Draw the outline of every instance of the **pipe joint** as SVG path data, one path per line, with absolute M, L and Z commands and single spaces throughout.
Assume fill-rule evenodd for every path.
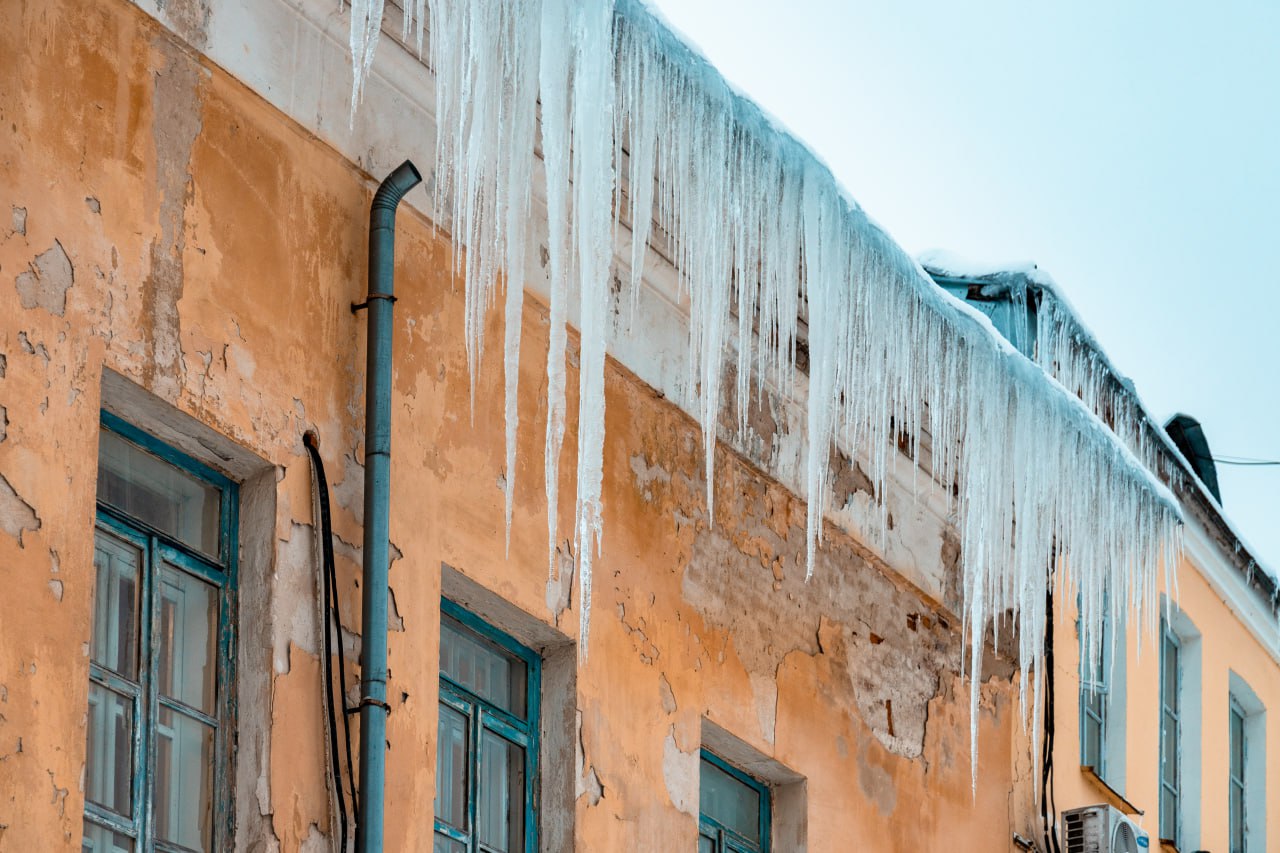
M 409 191 L 422 181 L 421 174 L 410 160 L 406 160 L 389 175 L 380 185 L 374 196 L 371 206 L 371 220 L 377 218 L 379 213 L 389 213 L 393 217 L 400 202 Z

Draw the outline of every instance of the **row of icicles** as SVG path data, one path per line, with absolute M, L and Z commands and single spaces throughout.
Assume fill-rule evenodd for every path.
M 975 774 L 980 661 L 986 631 L 1011 612 L 1016 622 L 1023 716 L 1039 722 L 1041 648 L 1049 567 L 1067 558 L 1073 568 L 1063 592 L 1079 595 L 1084 647 L 1095 649 L 1103 622 L 1130 612 L 1151 623 L 1159 569 L 1169 570 L 1180 548 L 1180 513 L 1170 493 L 1080 399 L 1007 344 L 973 312 L 943 294 L 897 244 L 872 223 L 809 150 L 776 126 L 635 0 L 431 0 L 429 30 L 423 0 L 406 0 L 404 30 L 421 49 L 425 30 L 436 79 L 436 198 L 464 265 L 467 352 L 473 387 L 485 344 L 485 317 L 501 296 L 505 315 L 506 507 L 508 546 L 515 478 L 520 336 L 530 221 L 546 222 L 550 299 L 545 450 L 549 563 L 556 572 L 558 468 L 566 427 L 567 323 L 580 330 L 575 542 L 580 590 L 580 649 L 588 650 L 592 569 L 603 535 L 604 366 L 611 336 L 636 310 L 654 220 L 666 234 L 689 312 L 687 399 L 677 401 L 698 415 L 703 433 L 709 519 L 718 424 L 724 396 L 743 426 L 751 395 L 768 392 L 806 401 L 803 489 L 807 504 L 807 573 L 812 573 L 830 497 L 829 457 L 834 447 L 863 459 L 880 496 L 900 436 L 932 436 L 932 469 L 926 482 L 959 487 L 954 509 L 961 540 L 964 615 Z M 367 79 L 381 26 L 383 0 L 352 0 L 353 104 Z M 1046 365 L 1070 367 L 1063 379 L 1073 391 L 1105 385 L 1105 366 L 1071 355 L 1080 349 L 1053 327 L 1041 335 L 1054 346 Z M 615 237 L 631 232 L 619 297 L 612 294 Z M 546 180 L 546 216 L 535 210 L 532 191 L 537 176 Z M 797 344 L 804 340 L 809 352 L 808 377 L 796 369 Z M 735 386 L 722 389 L 722 377 L 731 365 Z

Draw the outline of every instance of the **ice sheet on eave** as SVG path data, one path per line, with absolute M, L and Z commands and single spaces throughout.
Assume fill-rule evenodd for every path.
M 1179 518 L 1183 518 L 1180 504 L 1170 489 L 1143 460 L 1139 459 L 1131 445 L 1119 437 L 1102 419 L 1101 415 L 1063 385 L 1046 367 L 1023 354 L 994 325 L 990 317 L 967 302 L 934 285 L 928 269 L 957 278 L 976 280 L 1012 274 L 1024 277 L 1041 288 L 1077 317 L 1060 292 L 1053 278 L 1032 262 L 1005 264 L 942 265 L 936 261 L 936 251 L 917 256 L 929 285 L 961 315 L 979 326 L 982 334 L 990 338 L 1008 360 L 1011 372 L 1029 371 L 1029 382 L 1044 382 L 1054 393 L 1065 398 L 1064 416 L 1076 421 L 1081 428 L 1097 434 L 1100 439 L 1115 445 L 1125 465 L 1133 476 L 1146 481 L 1146 486 L 1175 508 Z M 1091 332 L 1077 321 L 1074 331 L 1101 358 L 1106 369 L 1127 389 L 1132 389 L 1132 382 L 1114 370 L 1109 359 L 1097 344 Z M 1140 407 L 1144 417 L 1175 453 L 1177 449 L 1151 417 L 1135 392 L 1130 399 Z
M 546 182 L 551 315 L 545 453 L 549 565 L 556 566 L 559 455 L 566 426 L 566 323 L 581 330 L 574 542 L 578 565 L 581 649 L 587 651 L 592 569 L 603 538 L 604 359 L 615 323 L 643 281 L 644 248 L 652 211 L 666 232 L 689 305 L 689 404 L 703 427 L 709 518 L 713 518 L 715 448 L 724 395 L 743 424 L 750 399 L 770 375 L 779 393 L 797 396 L 796 359 L 800 312 L 806 312 L 809 359 L 802 441 L 809 447 L 801 476 L 808 509 L 805 537 L 809 571 L 823 536 L 832 447 L 847 448 L 863 456 L 880 495 L 901 434 L 911 443 L 928 426 L 933 442 L 934 476 L 946 491 L 957 485 L 956 522 L 960 534 L 967 668 L 981 660 L 984 639 L 1006 610 L 1016 614 L 1023 707 L 1039 708 L 1039 657 L 1051 567 L 1065 554 L 1081 596 L 1083 641 L 1092 648 L 1103 620 L 1129 607 L 1154 619 L 1155 573 L 1177 556 L 1180 514 L 1170 494 L 1082 403 L 996 335 L 984 317 L 936 288 L 921 268 L 862 210 L 816 155 L 741 93 L 637 0 L 514 0 L 498 4 L 435 0 L 429 38 L 436 75 L 437 185 L 465 268 L 468 361 L 474 373 L 483 356 L 486 319 L 505 283 L 506 318 L 519 318 L 531 183 L 539 168 Z M 506 322 L 503 351 L 507 385 L 507 507 L 515 484 L 519 322 Z M 611 294 L 615 215 L 633 223 L 633 267 Z M 971 725 L 976 747 L 979 678 L 971 680 Z M 1081 362 L 1072 376 L 1097 383 L 1095 365 Z M 365 18 L 381 17 L 378 0 L 360 0 Z M 735 394 L 723 395 L 722 377 L 734 365 Z M 624 199 L 617 190 L 625 181 L 635 191 Z
M 1238 529 L 1219 501 L 1194 474 L 1194 469 L 1147 406 L 1131 379 L 1120 371 L 1052 275 L 1034 262 L 1027 260 L 978 260 L 950 250 L 932 249 L 916 254 L 917 261 L 928 271 L 955 278 L 980 282 L 993 281 L 993 287 L 1008 289 L 1012 284 L 1011 277 L 1021 277 L 1025 283 L 1033 285 L 1055 302 L 1058 312 L 1055 321 L 1066 324 L 1070 335 L 1100 361 L 1105 371 L 1113 377 L 1123 393 L 1124 399 L 1118 403 L 1135 407 L 1148 434 L 1158 439 L 1161 450 L 1177 461 L 1179 468 L 1172 472 L 1158 459 L 1143 459 L 1149 471 L 1162 471 L 1178 489 L 1192 484 L 1237 542 L 1237 548 L 1244 551 L 1251 565 L 1280 584 L 1280 576 L 1275 569 L 1257 557 L 1258 552 Z M 1038 358 L 1037 363 L 1052 376 L 1054 365 Z M 1132 452 L 1139 454 L 1144 450 L 1119 435 Z M 984 287 L 983 295 L 995 295 Z M 1095 405 L 1093 412 L 1100 415 Z

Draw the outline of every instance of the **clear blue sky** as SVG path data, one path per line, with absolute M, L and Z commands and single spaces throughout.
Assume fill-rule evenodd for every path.
M 850 2 L 831 0 L 655 0 L 657 6 L 720 70 L 818 152 L 854 196 L 910 253 L 941 247 L 978 260 L 1032 260 L 1052 274 L 1121 371 L 1129 375 L 1157 419 L 1183 410 L 1201 420 L 1214 453 L 1280 459 L 1280 283 L 1274 256 L 1280 250 L 1280 2 L 1028 2 L 1021 0 Z M 1280 467 L 1218 468 L 1227 513 L 1273 571 L 1280 572 Z

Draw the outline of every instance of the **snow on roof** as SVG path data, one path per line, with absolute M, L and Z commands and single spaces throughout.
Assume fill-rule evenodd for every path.
M 1085 324 L 1059 284 L 1048 272 L 1031 260 L 976 260 L 950 250 L 930 249 L 918 254 L 917 259 L 925 270 L 932 275 L 979 283 L 992 282 L 981 292 L 988 297 L 999 295 L 994 289 L 1005 291 L 1019 283 L 1039 289 L 1056 303 L 1052 321 L 1067 326 L 1066 332 L 1096 358 L 1122 391 L 1127 403 L 1137 409 L 1145 429 L 1159 440 L 1160 450 L 1174 458 L 1187 476 L 1176 477 L 1177 485 L 1195 488 L 1236 542 L 1236 554 L 1229 554 L 1229 558 L 1258 569 L 1272 579 L 1274 589 L 1280 578 L 1276 570 L 1257 558 L 1258 551 L 1250 545 L 1224 510 L 1221 503 L 1194 474 L 1194 469 L 1146 405 L 1130 378 L 1119 371 L 1094 334 Z M 1055 373 L 1054 363 L 1039 357 L 1036 362 L 1052 377 Z M 1119 439 L 1138 454 L 1144 452 L 1131 439 L 1119 434 Z M 1156 459 L 1145 462 L 1152 471 L 1166 469 Z M 1239 559 L 1238 551 L 1246 552 L 1243 559 Z M 1000 334 L 992 325 L 991 333 Z M 1099 410 L 1096 404 L 1093 408 L 1095 415 Z
M 1032 260 L 976 260 L 952 251 L 943 249 L 929 249 L 916 255 L 918 261 L 926 270 L 950 277 L 962 279 L 979 279 L 1014 274 L 1024 276 L 1029 280 L 1051 286 L 1051 279 Z

